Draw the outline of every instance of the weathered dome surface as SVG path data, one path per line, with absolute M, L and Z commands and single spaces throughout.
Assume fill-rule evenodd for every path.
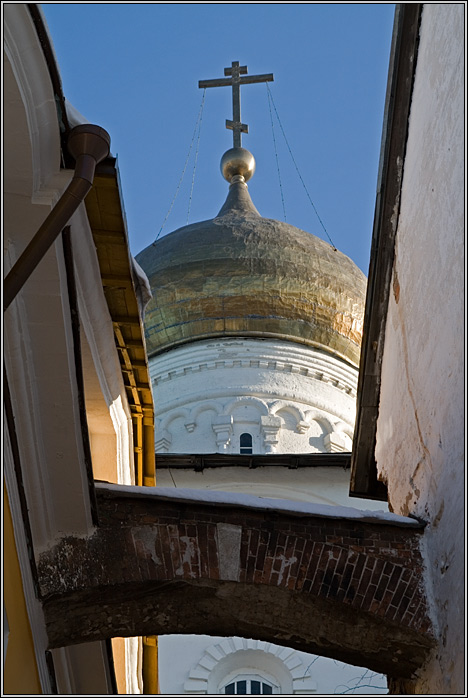
M 180 344 L 210 337 L 274 337 L 317 347 L 342 358 L 357 366 L 359 362 L 366 287 L 366 277 L 349 258 L 315 236 L 286 223 L 261 217 L 251 201 L 246 184 L 237 180 L 231 185 L 227 200 L 216 218 L 180 228 L 149 246 L 136 257 L 148 277 L 154 296 L 147 307 L 145 321 L 148 355 L 154 355 Z

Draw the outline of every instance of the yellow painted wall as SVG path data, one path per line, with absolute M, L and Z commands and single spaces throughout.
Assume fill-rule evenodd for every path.
M 3 535 L 4 551 L 4 601 L 9 627 L 9 633 L 4 670 L 4 695 L 17 694 L 42 694 L 37 667 L 31 630 L 27 612 L 20 569 L 14 537 L 13 526 L 7 493 L 4 486 L 4 531 Z
M 124 638 L 113 638 L 111 642 L 112 644 L 112 652 L 114 665 L 114 669 L 117 686 L 118 694 L 127 694 L 126 685 L 125 656 L 125 642 Z
M 143 691 L 145 695 L 159 694 L 158 665 L 158 641 L 157 636 L 147 636 L 143 638 Z

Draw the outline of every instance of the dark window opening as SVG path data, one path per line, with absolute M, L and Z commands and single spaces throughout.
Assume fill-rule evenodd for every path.
M 244 433 L 240 435 L 240 454 L 252 454 L 253 451 L 252 446 L 252 435 L 248 433 Z
M 264 695 L 273 693 L 273 687 L 269 684 L 259 680 L 248 679 L 246 680 L 239 680 L 229 683 L 225 688 L 225 694 L 238 695 Z

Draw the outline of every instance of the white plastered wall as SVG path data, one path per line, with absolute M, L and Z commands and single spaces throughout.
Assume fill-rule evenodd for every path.
M 36 553 L 52 544 L 58 536 L 68 533 L 85 535 L 92 530 L 92 524 L 78 404 L 73 346 L 62 242 L 60 236 L 38 265 L 20 293 L 4 315 L 4 354 L 11 392 L 30 519 Z M 27 4 L 5 5 L 4 16 L 4 192 L 4 264 L 7 272 L 36 232 L 71 180 L 73 172 L 60 170 L 61 155 L 57 111 L 48 67 Z M 100 281 L 95 252 L 85 211 L 82 205 L 72 220 L 72 234 L 79 242 L 75 259 L 80 308 L 89 343 L 97 338 L 95 369 L 111 421 L 116 425 L 114 439 L 122 455 L 119 481 L 124 481 L 130 466 L 132 447 L 128 407 L 118 397 L 125 394 L 112 335 L 112 328 Z M 5 479 L 11 508 L 28 612 L 42 687 L 47 694 L 51 691 L 49 672 L 44 659 L 47 641 L 41 609 L 34 595 L 9 440 L 5 439 Z M 88 692 L 105 690 L 109 684 L 106 653 L 100 643 L 53 651 L 59 692 Z M 90 309 L 87 318 L 83 310 L 84 306 Z
M 155 434 L 156 452 L 180 453 L 239 453 L 239 435 L 246 431 L 253 436 L 253 453 L 303 453 L 351 450 L 355 413 L 357 370 L 344 362 L 314 348 L 279 340 L 232 339 L 208 340 L 182 346 L 149 361 L 157 419 Z M 285 694 L 333 693 L 338 685 L 349 690 L 356 678 L 365 674 L 365 670 L 267 643 L 240 638 L 212 638 L 204 636 L 160 636 L 159 642 L 160 691 L 165 694 L 217 693 L 237 673 L 265 676 Z M 305 502 L 386 510 L 384 503 L 349 498 L 349 471 L 334 467 L 300 468 L 293 470 L 284 467 L 230 468 L 207 468 L 202 472 L 186 469 L 157 469 L 158 486 L 224 491 Z M 375 675 L 360 692 L 386 692 L 386 682 L 381 675 Z
M 423 8 L 420 41 L 411 111 L 401 199 L 401 209 L 396 238 L 395 260 L 386 328 L 376 452 L 379 473 L 387 481 L 391 506 L 396 513 L 417 515 L 430 522 L 425 533 L 428 590 L 439 643 L 432 659 L 420 675 L 417 693 L 447 694 L 463 692 L 464 460 L 464 382 L 463 337 L 464 315 L 463 287 L 464 271 L 464 6 L 460 4 L 425 4 Z
M 92 234 L 84 207 L 80 207 L 71 220 L 73 252 L 76 274 L 77 294 L 82 338 L 83 366 L 87 415 L 90 434 L 94 476 L 98 479 L 109 479 L 120 484 L 135 484 L 133 456 L 133 427 L 114 337 L 112 322 L 102 288 L 101 277 Z M 108 474 L 106 478 L 106 462 Z
M 80 433 L 79 417 L 76 407 L 76 387 L 70 317 L 66 300 L 68 293 L 60 237 L 51 247 L 4 315 L 4 352 L 18 434 L 21 461 L 28 466 L 24 476 L 35 546 L 39 551 L 61 532 L 87 533 L 91 525 L 90 511 L 83 496 L 74 508 L 64 505 L 66 492 L 87 492 L 82 445 L 75 436 Z M 4 249 L 5 271 L 9 270 L 42 223 L 70 180 L 73 172 L 60 172 L 60 143 L 56 108 L 47 65 L 26 5 L 8 5 L 5 9 L 5 129 L 9 137 L 5 138 Z
M 387 506 L 384 502 L 348 497 L 350 471 L 339 467 L 312 467 L 292 469 L 278 466 L 252 468 L 229 466 L 231 467 L 206 468 L 201 472 L 197 472 L 193 469 L 159 468 L 157 473 L 158 477 L 158 486 L 208 490 L 250 494 L 261 497 L 336 506 L 342 506 L 379 511 L 388 511 Z
M 238 676 L 255 675 L 265 679 L 276 687 L 275 693 L 286 695 L 369 694 L 378 695 L 387 693 L 385 678 L 372 672 L 323 657 L 308 654 L 266 642 L 241 638 L 226 638 L 205 636 L 172 635 L 159 637 L 160 685 L 161 693 L 165 695 L 196 694 L 218 695 L 223 687 Z
M 302 453 L 351 450 L 355 411 L 357 370 L 344 362 L 314 348 L 279 340 L 234 339 L 198 341 L 178 348 L 150 360 L 150 370 L 157 412 L 156 417 L 155 443 L 157 452 L 190 453 L 239 453 L 239 438 L 242 433 L 251 433 L 253 441 L 253 453 Z

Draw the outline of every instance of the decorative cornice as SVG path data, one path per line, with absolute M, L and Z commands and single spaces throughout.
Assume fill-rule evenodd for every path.
M 152 383 L 155 387 L 160 383 L 168 381 L 192 373 L 218 369 L 247 368 L 256 368 L 285 373 L 298 374 L 310 377 L 314 379 L 331 385 L 344 392 L 352 397 L 356 397 L 356 390 L 348 384 L 335 378 L 331 373 L 309 369 L 295 365 L 289 362 L 273 361 L 261 361 L 252 359 L 248 360 L 205 362 L 181 369 L 165 372 L 153 378 Z
M 219 416 L 226 411 L 226 399 L 230 399 L 230 404 L 233 405 L 233 398 L 239 397 L 239 388 L 226 388 L 212 391 L 207 395 L 199 392 L 186 394 L 162 406 L 157 414 L 158 418 L 155 422 L 156 433 L 160 428 L 166 429 L 175 418 L 183 416 L 189 426 L 195 422 L 199 413 L 206 410 L 211 410 Z M 310 401 L 306 402 L 292 391 L 283 391 L 283 399 L 279 401 L 276 393 L 268 394 L 264 392 L 251 395 L 252 399 L 257 399 L 267 405 L 273 401 L 273 405 L 282 402 L 282 409 L 288 405 L 288 401 L 299 403 L 303 405 L 303 410 L 297 409 L 297 422 L 306 421 L 310 424 L 312 420 L 320 422 L 327 431 L 333 431 L 335 427 L 332 419 L 336 419 L 341 423 L 345 423 L 350 432 L 349 416 L 340 405 L 332 405 L 316 396 L 311 395 Z M 271 403 L 269 408 L 264 414 L 274 414 L 281 408 L 273 409 Z M 195 403 L 195 407 L 191 410 L 181 407 L 181 401 L 187 405 Z M 304 414 L 305 420 L 301 418 L 300 414 Z M 294 410 L 294 406 L 290 405 L 291 410 Z
M 356 397 L 357 379 L 357 370 L 342 361 L 311 348 L 294 346 L 289 342 L 273 342 L 244 339 L 236 339 L 231 346 L 227 339 L 218 351 L 213 342 L 198 342 L 192 347 L 182 347 L 167 354 L 150 359 L 150 370 L 153 386 L 191 374 L 219 369 L 226 370 L 243 368 L 301 375 L 330 385 L 352 397 Z M 237 349 L 238 356 L 223 356 L 223 349 Z

